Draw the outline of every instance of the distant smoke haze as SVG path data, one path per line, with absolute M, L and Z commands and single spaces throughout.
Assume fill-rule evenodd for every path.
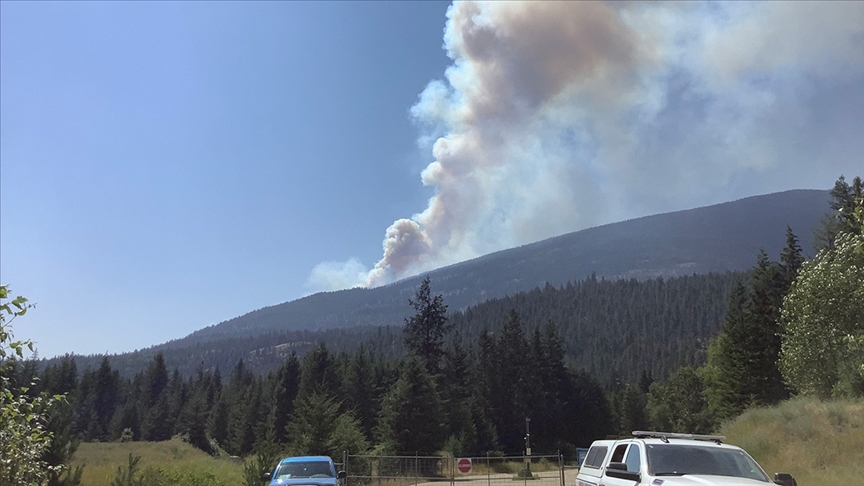
M 443 43 L 452 62 L 443 79 L 430 82 L 410 111 L 421 130 L 420 146 L 431 148 L 433 160 L 421 174 L 422 183 L 435 189 L 426 210 L 395 222 L 386 231 L 383 257 L 368 271 L 355 259 L 316 266 L 307 286 L 316 290 L 378 285 L 494 251 L 615 220 L 713 203 L 755 194 L 795 188 L 828 187 L 839 174 L 861 173 L 864 168 L 864 2 L 664 3 L 532 2 L 457 2 L 449 8 Z

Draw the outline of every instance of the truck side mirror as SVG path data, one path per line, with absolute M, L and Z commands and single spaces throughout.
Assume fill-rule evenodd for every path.
M 340 480 L 346 479 L 347 475 L 346 471 L 342 470 L 344 471 L 339 471 L 337 474 L 337 478 Z
M 797 482 L 791 474 L 787 473 L 781 473 L 779 472 L 774 474 L 774 483 L 783 486 L 797 486 Z
M 265 481 L 270 481 L 272 478 L 272 473 L 270 472 L 265 472 L 263 475 L 262 479 Z
M 625 463 L 617 462 L 612 462 L 607 465 L 605 472 L 606 476 L 637 482 L 641 482 L 641 473 L 632 471 L 628 471 Z

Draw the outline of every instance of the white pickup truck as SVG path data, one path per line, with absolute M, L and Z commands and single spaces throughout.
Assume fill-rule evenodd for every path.
M 772 481 L 762 468 L 741 448 L 723 443 L 726 437 L 718 436 L 635 431 L 632 438 L 617 440 L 598 440 L 592 444 L 578 473 L 574 486 L 633 486 L 637 485 L 664 486 L 763 486 L 767 484 L 777 484 L 785 486 L 797 486 L 795 479 L 787 473 L 777 473 Z

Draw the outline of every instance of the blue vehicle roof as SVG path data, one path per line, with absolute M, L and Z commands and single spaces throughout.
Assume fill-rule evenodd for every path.
M 319 461 L 332 462 L 332 459 L 328 456 L 298 456 L 294 457 L 290 457 L 282 459 L 279 463 L 294 462 L 300 462 Z

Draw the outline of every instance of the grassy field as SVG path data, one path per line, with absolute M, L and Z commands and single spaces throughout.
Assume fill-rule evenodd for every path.
M 160 469 L 163 476 L 174 478 L 177 484 L 206 484 L 215 486 L 224 485 L 243 485 L 243 464 L 241 460 L 226 458 L 215 458 L 179 440 L 172 440 L 163 442 L 91 443 L 81 443 L 73 459 L 72 466 L 85 465 L 82 481 L 83 486 L 110 486 L 116 474 L 118 466 L 127 466 L 129 454 L 141 457 L 138 467 L 141 472 L 148 468 Z
M 822 402 L 808 399 L 795 399 L 774 407 L 753 409 L 724 425 L 719 434 L 727 436 L 728 443 L 739 445 L 750 453 L 772 477 L 775 472 L 790 472 L 796 479 L 799 486 L 847 486 L 864 483 L 864 404 L 864 400 L 843 400 Z

